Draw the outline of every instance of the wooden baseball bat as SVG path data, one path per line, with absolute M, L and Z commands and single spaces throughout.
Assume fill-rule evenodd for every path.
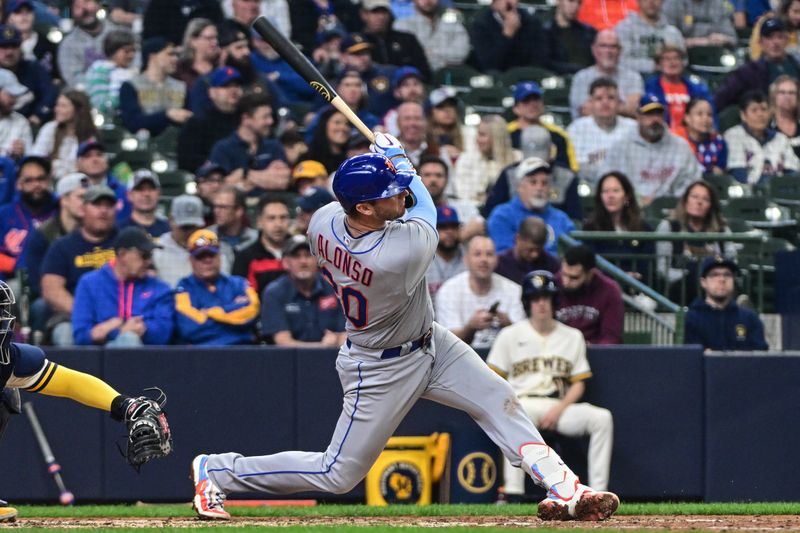
M 31 402 L 24 402 L 23 409 L 30 423 L 44 459 L 47 465 L 48 472 L 52 475 L 60 493 L 59 501 L 63 505 L 72 505 L 74 502 L 74 495 L 67 489 L 61 476 L 61 467 L 56 461 L 48 441 L 45 435 Z
M 253 28 L 265 41 L 271 45 L 282 58 L 333 106 L 345 116 L 370 142 L 374 142 L 374 134 L 341 98 L 330 84 L 321 74 L 318 70 L 300 50 L 272 24 L 264 16 L 259 16 L 252 24 Z

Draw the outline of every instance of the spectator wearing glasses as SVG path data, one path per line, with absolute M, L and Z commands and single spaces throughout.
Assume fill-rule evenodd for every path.
M 185 124 L 194 114 L 185 108 L 186 84 L 172 77 L 177 69 L 178 54 L 173 43 L 161 37 L 154 37 L 144 41 L 142 45 L 142 53 L 144 72 L 121 85 L 119 100 L 123 125 L 130 131 L 135 133 L 143 129 L 148 131 L 153 136 L 160 134 L 170 125 L 179 126 Z
M 270 283 L 263 292 L 264 305 L 261 315 L 262 335 L 278 346 L 326 347 L 339 347 L 345 340 L 345 319 L 332 287 L 318 270 L 316 259 L 311 254 L 307 236 L 295 235 L 288 240 L 283 250 L 282 261 L 287 273 Z
M 158 246 L 142 228 L 130 227 L 120 232 L 114 245 L 114 260 L 83 277 L 77 285 L 72 315 L 75 343 L 79 345 L 99 344 L 109 346 L 120 346 L 163 345 L 168 343 L 172 335 L 174 316 L 171 288 L 150 273 L 153 252 Z
M 193 88 L 198 79 L 209 74 L 219 65 L 220 53 L 217 28 L 212 21 L 204 18 L 194 18 L 188 25 L 184 34 L 182 46 L 182 54 L 179 59 L 175 77 L 185 83 L 189 92 Z
M 196 193 L 203 203 L 203 215 L 207 226 L 214 223 L 213 204 L 213 197 L 222 187 L 225 174 L 225 170 L 219 165 L 211 162 L 205 162 L 195 173 Z
M 781 75 L 770 85 L 769 92 L 770 105 L 772 112 L 772 119 L 770 123 L 770 127 L 783 134 L 788 138 L 796 156 L 800 156 L 800 102 L 798 95 L 800 84 L 797 80 L 787 75 Z
M 769 348 L 764 336 L 764 327 L 758 315 L 751 310 L 739 307 L 735 300 L 735 276 L 739 268 L 732 259 L 716 256 L 705 258 L 701 269 L 700 283 L 705 293 L 705 297 L 698 297 L 690 306 L 685 318 L 685 344 L 700 344 L 707 350 L 768 350 Z
M 47 159 L 36 156 L 30 156 L 22 160 L 16 182 L 17 194 L 13 202 L 0 207 L 0 259 L 0 279 L 11 277 L 15 271 L 26 266 L 24 252 L 28 241 L 34 230 L 52 216 L 56 207 L 52 193 L 53 183 L 50 173 L 51 167 Z
M 191 234 L 205 225 L 202 202 L 197 196 L 182 195 L 173 199 L 170 208 L 170 232 L 162 235 L 159 240 L 160 248 L 155 250 L 153 263 L 158 273 L 158 277 L 172 287 L 176 286 L 181 279 L 191 274 L 191 265 L 189 261 L 188 238 Z M 230 264 L 223 255 L 222 262 L 222 272 L 230 273 Z
M 221 272 L 221 248 L 216 233 L 207 229 L 200 229 L 188 237 L 189 259 L 193 273 L 179 281 L 175 298 L 176 322 L 178 342 L 195 345 L 231 345 L 252 343 L 254 339 L 254 327 L 259 311 L 259 295 L 249 286 L 243 277 L 227 275 Z
M 215 224 L 207 228 L 217 235 L 222 244 L 222 252 L 227 258 L 228 263 L 232 265 L 234 258 L 234 252 L 240 251 L 250 246 L 258 240 L 258 231 L 248 225 L 246 219 L 246 213 L 245 194 L 240 190 L 231 186 L 225 186 L 213 196 L 213 207 Z

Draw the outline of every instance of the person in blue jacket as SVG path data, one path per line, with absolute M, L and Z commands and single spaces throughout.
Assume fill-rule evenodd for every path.
M 104 344 L 108 346 L 131 346 L 168 344 L 172 335 L 174 316 L 172 289 L 149 272 L 152 266 L 152 252 L 158 246 L 142 228 L 128 227 L 120 232 L 114 245 L 115 258 L 101 268 L 83 276 L 77 284 L 72 313 L 74 343 L 78 345 Z
M 518 180 L 517 193 L 510 201 L 499 205 L 493 210 L 487 221 L 488 234 L 495 243 L 498 254 L 514 246 L 516 232 L 524 219 L 533 216 L 541 218 L 547 226 L 548 236 L 545 249 L 551 253 L 557 253 L 557 243 L 560 235 L 567 234 L 575 229 L 574 224 L 566 213 L 550 205 L 550 190 L 551 166 L 541 158 L 531 157 L 522 161 L 517 168 L 517 176 Z
M 685 318 L 685 344 L 700 344 L 707 350 L 768 350 L 768 345 L 765 339 L 763 323 L 754 311 L 739 307 L 735 300 L 735 275 L 738 270 L 736 263 L 731 259 L 720 256 L 713 256 L 705 259 L 702 264 L 700 283 L 705 292 L 705 298 L 698 297 L 690 306 Z
M 224 345 L 245 344 L 254 342 L 255 323 L 259 314 L 260 304 L 257 292 L 249 286 L 245 278 L 221 273 L 220 245 L 218 237 L 214 232 L 207 229 L 200 229 L 190 235 L 187 242 L 193 274 L 178 281 L 175 297 L 176 322 L 178 342 L 196 345 Z

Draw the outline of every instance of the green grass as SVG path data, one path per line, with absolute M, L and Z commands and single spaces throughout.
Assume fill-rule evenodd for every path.
M 311 517 L 328 516 L 333 517 L 434 516 L 530 516 L 533 505 L 458 504 L 452 505 L 370 507 L 363 505 L 323 505 L 308 507 L 235 507 L 229 508 L 233 515 L 239 517 Z M 623 502 L 617 514 L 622 515 L 800 515 L 800 503 L 629 503 Z M 142 505 L 78 505 L 73 507 L 51 506 L 17 506 L 22 518 L 64 517 L 186 517 L 195 515 L 187 503 Z

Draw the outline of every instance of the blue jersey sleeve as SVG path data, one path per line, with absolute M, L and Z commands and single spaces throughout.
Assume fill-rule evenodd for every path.
M 13 368 L 13 374 L 18 377 L 24 377 L 33 375 L 40 371 L 45 364 L 46 360 L 44 352 L 38 347 L 26 344 L 11 343 L 11 364 Z

